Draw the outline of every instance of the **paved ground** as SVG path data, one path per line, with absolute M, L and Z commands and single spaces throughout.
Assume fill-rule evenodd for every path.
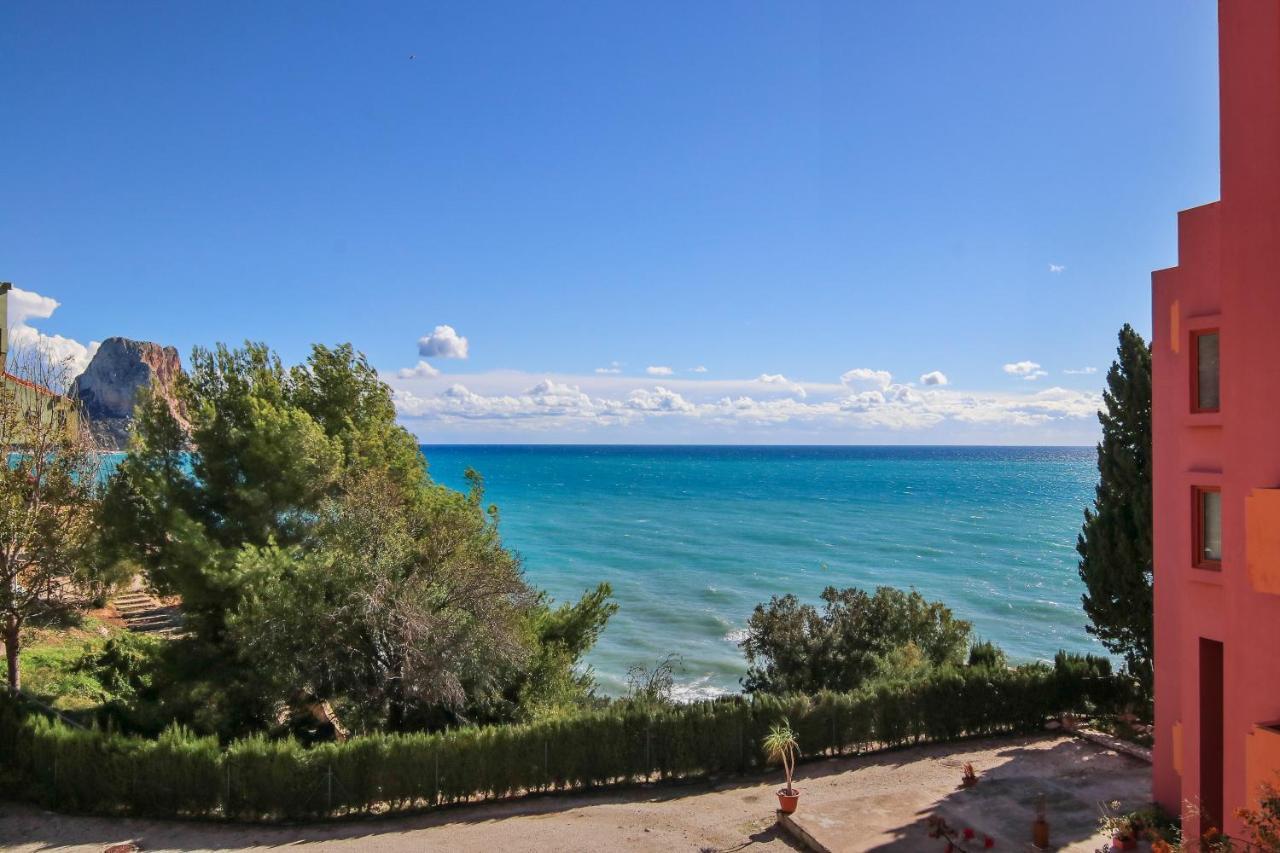
M 0 849 L 22 853 L 54 850 L 98 853 L 111 844 L 134 840 L 144 851 L 265 851 L 285 845 L 308 850 L 363 851 L 605 851 L 783 851 L 795 845 L 774 826 L 778 777 L 706 785 L 643 787 L 570 796 L 546 796 L 446 810 L 424 816 L 298 826 L 253 826 L 69 817 L 11 804 L 0 804 Z M 921 820 L 933 808 L 960 815 L 964 824 L 1014 840 L 1024 822 L 1020 804 L 1040 790 L 1049 791 L 1054 840 L 1069 850 L 1089 850 L 1099 800 L 1118 799 L 1137 805 L 1147 795 L 1149 767 L 1096 746 L 1069 738 L 1043 737 L 1026 739 L 1003 738 L 882 753 L 861 758 L 822 761 L 800 766 L 797 784 L 803 791 L 800 815 L 821 831 L 832 850 L 904 850 L 940 853 L 944 845 L 924 836 Z M 972 761 L 984 778 L 976 789 L 955 791 L 963 762 Z M 1022 850 L 1025 843 L 999 843 L 995 850 Z
M 980 741 L 963 750 L 935 747 L 885 754 L 852 771 L 810 781 L 792 821 L 821 849 L 832 851 L 942 851 L 946 843 L 929 837 L 924 820 L 931 815 L 941 816 L 955 831 L 974 830 L 973 850 L 982 849 L 982 838 L 991 836 L 996 850 L 1028 850 L 1037 799 L 1043 794 L 1050 831 L 1050 849 L 1086 853 L 1109 846 L 1109 839 L 1096 832 L 1103 803 L 1121 802 L 1124 810 L 1140 807 L 1149 801 L 1151 765 L 1090 742 L 1071 738 L 1042 738 L 1016 741 Z M 959 788 L 964 762 L 973 762 L 980 781 L 970 789 Z

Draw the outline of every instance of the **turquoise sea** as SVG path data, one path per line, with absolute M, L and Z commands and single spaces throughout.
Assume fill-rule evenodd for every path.
M 485 476 L 489 501 L 499 504 L 504 541 L 523 556 L 529 581 L 560 599 L 574 598 L 603 579 L 611 583 L 620 608 L 589 659 L 606 693 L 622 693 L 630 666 L 652 666 L 669 652 L 681 654 L 680 695 L 689 698 L 736 691 L 746 666 L 737 644 L 754 605 L 786 592 L 814 601 L 827 585 L 914 587 L 929 598 L 942 600 L 1017 660 L 1050 659 L 1057 650 L 1104 652 L 1086 632 L 1074 544 L 1097 475 L 1093 448 L 927 447 L 423 446 L 434 479 L 464 489 L 463 471 L 472 466 Z

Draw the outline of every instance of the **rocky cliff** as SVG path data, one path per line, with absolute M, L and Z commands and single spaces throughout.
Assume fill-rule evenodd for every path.
M 134 405 L 140 389 L 150 387 L 167 401 L 170 409 L 180 421 L 185 422 L 184 411 L 176 395 L 176 383 L 183 370 L 176 348 L 118 337 L 112 337 L 103 341 L 86 370 L 73 381 L 71 394 L 81 402 L 85 416 L 99 445 L 106 449 L 122 449 L 127 446 Z

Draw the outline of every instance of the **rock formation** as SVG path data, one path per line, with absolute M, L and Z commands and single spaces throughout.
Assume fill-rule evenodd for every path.
M 127 447 L 134 406 L 140 390 L 149 387 L 166 400 L 175 417 L 185 423 L 185 414 L 176 394 L 176 383 L 183 370 L 175 347 L 163 347 L 155 343 L 136 341 L 120 337 L 112 337 L 103 341 L 85 371 L 74 380 L 70 394 L 79 400 L 96 441 L 105 449 L 122 449 Z

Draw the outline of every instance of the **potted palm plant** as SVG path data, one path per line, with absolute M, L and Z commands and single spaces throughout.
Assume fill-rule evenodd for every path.
M 800 793 L 793 785 L 793 773 L 799 752 L 797 739 L 787 720 L 784 719 L 781 723 L 773 726 L 763 742 L 763 746 L 770 761 L 776 761 L 782 764 L 786 780 L 786 786 L 777 792 L 779 801 L 779 810 L 784 814 L 791 814 L 796 810 Z

